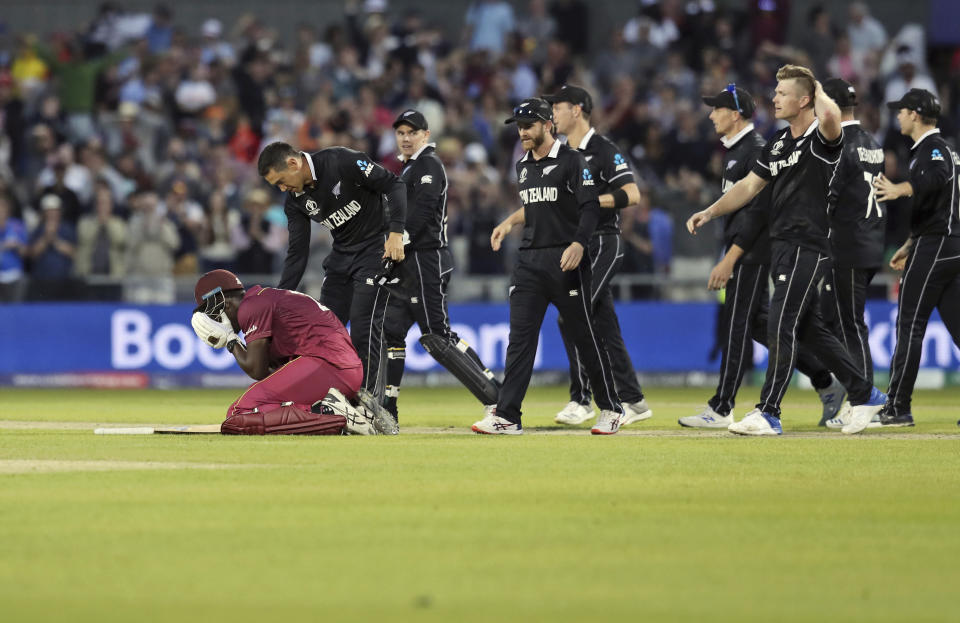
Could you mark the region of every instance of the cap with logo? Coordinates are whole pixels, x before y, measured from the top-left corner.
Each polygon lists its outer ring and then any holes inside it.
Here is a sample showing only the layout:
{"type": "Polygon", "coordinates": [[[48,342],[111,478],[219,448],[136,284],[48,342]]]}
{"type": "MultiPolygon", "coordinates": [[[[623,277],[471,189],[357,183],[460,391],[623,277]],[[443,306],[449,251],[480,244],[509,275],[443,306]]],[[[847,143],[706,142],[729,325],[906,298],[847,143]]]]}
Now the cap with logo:
{"type": "Polygon", "coordinates": [[[393,124],[393,128],[395,129],[402,125],[408,125],[415,130],[428,130],[428,124],[423,114],[416,110],[409,109],[399,115],[393,124]]]}
{"type": "Polygon", "coordinates": [[[507,124],[516,122],[521,123],[531,123],[539,121],[552,121],[552,108],[550,103],[543,99],[534,97],[523,100],[518,106],[513,109],[513,115],[503,123],[507,124]]]}
{"type": "Polygon", "coordinates": [[[916,88],[912,88],[897,101],[887,103],[888,108],[894,110],[905,109],[914,111],[925,117],[939,118],[941,111],[940,103],[936,96],[927,90],[916,88]]]}
{"type": "Polygon", "coordinates": [[[716,108],[725,108],[739,112],[743,118],[751,118],[755,110],[755,104],[750,93],[744,89],[736,86],[735,84],[730,84],[722,91],[714,96],[703,96],[702,101],[709,106],[716,108]]]}
{"type": "Polygon", "coordinates": [[[822,87],[825,94],[835,101],[840,108],[847,108],[857,106],[857,94],[855,88],[848,82],[840,78],[831,78],[826,80],[822,83],[822,87]]]}
{"type": "Polygon", "coordinates": [[[588,91],[580,87],[569,85],[564,85],[557,93],[543,96],[544,100],[551,104],[565,102],[575,105],[579,105],[584,113],[591,114],[593,105],[592,99],[588,91]]]}

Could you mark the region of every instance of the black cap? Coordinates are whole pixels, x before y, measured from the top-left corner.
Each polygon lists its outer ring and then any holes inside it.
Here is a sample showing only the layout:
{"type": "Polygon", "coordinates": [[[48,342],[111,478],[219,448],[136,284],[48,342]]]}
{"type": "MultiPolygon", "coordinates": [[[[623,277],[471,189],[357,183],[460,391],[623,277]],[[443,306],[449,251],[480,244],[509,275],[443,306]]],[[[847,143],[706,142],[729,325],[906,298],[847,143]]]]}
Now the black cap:
{"type": "Polygon", "coordinates": [[[574,105],[579,105],[584,113],[589,114],[592,112],[592,99],[588,91],[580,87],[569,85],[564,85],[557,93],[550,95],[544,95],[542,98],[551,104],[562,102],[567,102],[574,105]]]}
{"type": "Polygon", "coordinates": [[[938,118],[941,112],[941,107],[939,101],[934,94],[926,90],[917,88],[912,88],[897,101],[893,102],[888,102],[887,105],[890,109],[897,110],[904,108],[916,112],[925,117],[938,118]]]}
{"type": "Polygon", "coordinates": [[[399,115],[393,124],[393,128],[395,129],[404,124],[411,126],[415,130],[428,130],[428,125],[426,119],[420,112],[412,109],[408,109],[399,115]]]}
{"type": "Polygon", "coordinates": [[[506,120],[505,124],[520,122],[552,121],[552,107],[546,100],[534,97],[523,100],[518,106],[513,109],[513,116],[506,120]]]}
{"type": "Polygon", "coordinates": [[[752,97],[748,91],[734,85],[729,85],[726,89],[715,96],[703,96],[702,101],[708,105],[717,108],[726,108],[737,111],[745,118],[751,118],[755,110],[755,105],[752,97]]]}
{"type": "Polygon", "coordinates": [[[855,88],[848,82],[840,78],[830,78],[822,83],[822,87],[825,94],[835,101],[840,108],[847,108],[857,106],[857,94],[855,88]]]}

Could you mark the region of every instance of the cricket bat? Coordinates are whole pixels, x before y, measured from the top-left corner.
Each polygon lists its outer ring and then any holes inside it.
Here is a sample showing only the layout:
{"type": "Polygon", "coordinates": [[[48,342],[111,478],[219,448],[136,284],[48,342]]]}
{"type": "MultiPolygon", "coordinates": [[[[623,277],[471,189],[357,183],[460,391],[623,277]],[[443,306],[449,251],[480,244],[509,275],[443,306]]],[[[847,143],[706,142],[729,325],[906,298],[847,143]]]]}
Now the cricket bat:
{"type": "Polygon", "coordinates": [[[138,427],[106,427],[94,429],[94,434],[101,435],[138,435],[161,434],[220,434],[220,424],[205,424],[203,425],[183,425],[160,427],[152,427],[148,426],[138,427]]]}

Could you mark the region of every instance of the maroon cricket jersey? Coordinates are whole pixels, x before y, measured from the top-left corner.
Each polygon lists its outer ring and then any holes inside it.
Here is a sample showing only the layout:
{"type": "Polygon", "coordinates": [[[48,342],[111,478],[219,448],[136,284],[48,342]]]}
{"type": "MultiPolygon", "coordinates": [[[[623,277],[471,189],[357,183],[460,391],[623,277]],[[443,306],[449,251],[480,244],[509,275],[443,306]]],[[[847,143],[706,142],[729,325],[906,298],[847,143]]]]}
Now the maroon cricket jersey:
{"type": "Polygon", "coordinates": [[[238,310],[238,320],[247,342],[272,337],[269,353],[271,361],[286,360],[296,356],[308,356],[320,358],[340,369],[360,367],[361,362],[345,328],[333,313],[310,296],[294,291],[253,286],[245,293],[238,310]]]}

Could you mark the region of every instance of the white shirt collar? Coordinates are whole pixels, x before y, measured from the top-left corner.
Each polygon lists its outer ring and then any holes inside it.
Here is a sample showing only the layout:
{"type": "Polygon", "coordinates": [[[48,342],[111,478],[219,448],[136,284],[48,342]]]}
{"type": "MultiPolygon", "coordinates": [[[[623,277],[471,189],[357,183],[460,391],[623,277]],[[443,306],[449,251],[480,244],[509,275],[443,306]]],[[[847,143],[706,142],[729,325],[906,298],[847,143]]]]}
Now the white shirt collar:
{"type": "Polygon", "coordinates": [[[437,143],[426,143],[410,157],[410,160],[416,160],[421,153],[428,147],[435,147],[437,143]]]}
{"type": "Polygon", "coordinates": [[[744,136],[753,131],[755,127],[751,121],[739,132],[731,138],[721,137],[721,142],[726,149],[729,149],[741,140],[744,136]]]}
{"type": "Polygon", "coordinates": [[[304,152],[300,152],[306,159],[308,163],[311,172],[312,178],[315,182],[318,179],[315,171],[314,164],[312,158],[309,153],[304,152]]]}
{"type": "Polygon", "coordinates": [[[916,149],[919,144],[926,138],[931,135],[940,133],[940,128],[934,128],[924,133],[921,137],[920,136],[911,148],[911,150],[916,149]]]}
{"type": "Polygon", "coordinates": [[[845,127],[853,125],[860,125],[860,121],[858,120],[848,120],[850,121],[845,121],[841,122],[841,127],[845,127]]]}
{"type": "Polygon", "coordinates": [[[578,146],[578,150],[585,150],[590,140],[595,133],[595,128],[591,127],[588,131],[584,136],[578,146]]]}
{"type": "Polygon", "coordinates": [[[807,129],[802,136],[805,137],[811,135],[814,130],[818,128],[819,120],[815,118],[807,129]]]}
{"type": "MultiPolygon", "coordinates": [[[[547,157],[556,158],[562,143],[560,140],[555,139],[552,147],[547,157]]],[[[527,151],[523,158],[521,158],[521,162],[531,159],[532,151],[527,151]]]]}

